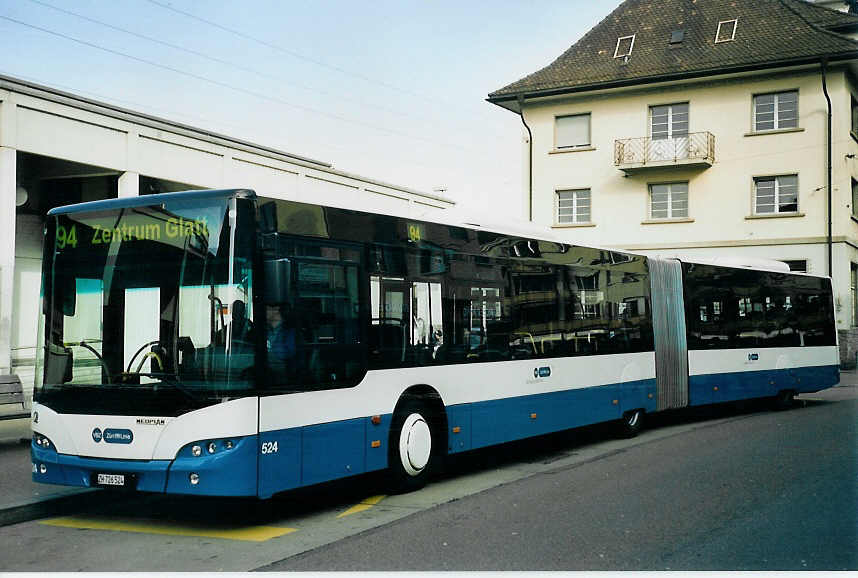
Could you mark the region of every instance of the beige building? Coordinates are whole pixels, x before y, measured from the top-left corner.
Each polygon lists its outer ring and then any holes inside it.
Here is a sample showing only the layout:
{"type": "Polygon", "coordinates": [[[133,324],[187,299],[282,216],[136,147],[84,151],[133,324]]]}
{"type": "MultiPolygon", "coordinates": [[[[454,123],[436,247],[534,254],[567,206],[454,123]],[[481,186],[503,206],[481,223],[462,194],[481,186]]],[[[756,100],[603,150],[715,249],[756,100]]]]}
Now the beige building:
{"type": "Polygon", "coordinates": [[[422,216],[454,206],[450,199],[336,170],[330,163],[322,162],[120,108],[12,78],[0,77],[0,374],[18,373],[28,395],[31,391],[37,334],[43,230],[47,211],[58,206],[85,201],[200,188],[251,188],[264,195],[383,213],[422,216]]]}
{"type": "Polygon", "coordinates": [[[855,360],[854,335],[858,320],[858,72],[858,16],[795,0],[627,0],[549,66],[489,95],[489,101],[522,115],[525,128],[524,212],[532,221],[564,230],[571,241],[681,257],[737,257],[745,261],[762,258],[786,261],[791,268],[833,278],[837,322],[844,359],[855,360]]]}

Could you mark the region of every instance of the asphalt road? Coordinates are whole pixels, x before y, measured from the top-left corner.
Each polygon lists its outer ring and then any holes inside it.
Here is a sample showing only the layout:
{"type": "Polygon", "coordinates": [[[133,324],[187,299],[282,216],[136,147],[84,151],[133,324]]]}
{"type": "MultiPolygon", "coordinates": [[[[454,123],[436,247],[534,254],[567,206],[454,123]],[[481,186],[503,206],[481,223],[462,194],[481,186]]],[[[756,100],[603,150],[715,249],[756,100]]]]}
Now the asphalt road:
{"type": "Polygon", "coordinates": [[[853,570],[858,569],[858,404],[853,391],[847,400],[836,390],[815,395],[806,407],[780,412],[738,412],[725,422],[705,422],[690,431],[619,450],[592,461],[560,467],[449,503],[269,566],[265,570],[853,570]]]}
{"type": "Polygon", "coordinates": [[[608,426],[595,426],[459,456],[442,476],[421,491],[396,496],[378,496],[379,479],[367,476],[289,493],[267,502],[104,493],[98,505],[71,515],[0,527],[0,571],[489,570],[726,570],[857,570],[858,562],[858,387],[851,385],[814,394],[804,407],[774,413],[756,403],[742,408],[724,407],[660,416],[640,437],[630,440],[614,439],[608,426]]]}

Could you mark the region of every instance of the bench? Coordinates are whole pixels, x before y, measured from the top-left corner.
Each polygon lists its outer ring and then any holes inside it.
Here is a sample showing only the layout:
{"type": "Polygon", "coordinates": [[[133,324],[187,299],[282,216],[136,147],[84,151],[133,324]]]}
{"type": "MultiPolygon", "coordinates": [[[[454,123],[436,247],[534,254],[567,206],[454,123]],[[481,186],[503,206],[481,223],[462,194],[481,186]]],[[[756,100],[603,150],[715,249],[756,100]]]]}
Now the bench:
{"type": "Polygon", "coordinates": [[[0,420],[13,419],[29,416],[29,412],[25,411],[23,388],[20,379],[17,375],[0,375],[0,406],[14,405],[21,404],[22,413],[0,414],[0,420]]]}

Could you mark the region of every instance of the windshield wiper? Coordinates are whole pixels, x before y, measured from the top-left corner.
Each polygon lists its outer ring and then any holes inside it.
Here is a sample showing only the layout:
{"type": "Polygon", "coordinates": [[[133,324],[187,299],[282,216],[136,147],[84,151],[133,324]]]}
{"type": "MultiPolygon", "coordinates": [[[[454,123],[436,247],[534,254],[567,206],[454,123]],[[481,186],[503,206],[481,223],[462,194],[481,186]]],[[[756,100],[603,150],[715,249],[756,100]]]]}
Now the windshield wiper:
{"type": "Polygon", "coordinates": [[[161,380],[161,384],[166,384],[171,386],[176,390],[180,392],[196,404],[204,403],[205,399],[200,397],[168,374],[164,373],[152,373],[141,372],[133,374],[161,380]]]}

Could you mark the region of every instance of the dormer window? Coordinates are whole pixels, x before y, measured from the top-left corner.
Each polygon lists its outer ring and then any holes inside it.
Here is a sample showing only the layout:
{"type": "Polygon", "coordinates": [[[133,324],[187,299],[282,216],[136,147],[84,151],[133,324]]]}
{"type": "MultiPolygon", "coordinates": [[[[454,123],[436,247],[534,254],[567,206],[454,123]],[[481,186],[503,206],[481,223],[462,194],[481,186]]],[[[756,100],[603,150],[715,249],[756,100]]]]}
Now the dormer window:
{"type": "Polygon", "coordinates": [[[733,41],[735,38],[737,23],[737,19],[720,21],[716,32],[715,43],[719,43],[733,41]]]}
{"type": "Polygon", "coordinates": [[[635,35],[628,36],[620,37],[619,36],[615,50],[614,58],[626,57],[630,55],[632,51],[635,39],[635,35]]]}

